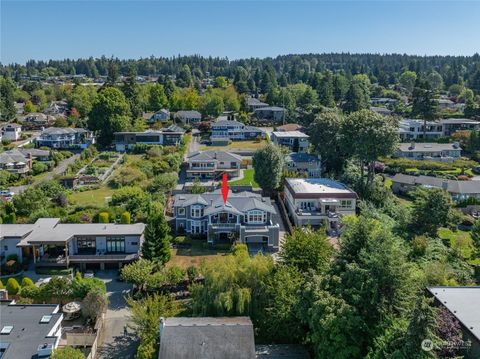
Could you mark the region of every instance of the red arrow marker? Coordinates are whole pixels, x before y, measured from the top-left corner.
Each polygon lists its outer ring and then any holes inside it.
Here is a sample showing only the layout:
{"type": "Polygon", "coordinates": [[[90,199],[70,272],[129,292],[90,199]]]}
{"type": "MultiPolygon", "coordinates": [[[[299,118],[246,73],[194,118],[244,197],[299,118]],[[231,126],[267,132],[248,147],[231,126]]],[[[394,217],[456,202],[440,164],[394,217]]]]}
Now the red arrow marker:
{"type": "Polygon", "coordinates": [[[226,173],[224,173],[222,177],[222,195],[224,203],[225,204],[227,200],[228,196],[228,194],[229,190],[227,181],[228,177],[226,173]]]}

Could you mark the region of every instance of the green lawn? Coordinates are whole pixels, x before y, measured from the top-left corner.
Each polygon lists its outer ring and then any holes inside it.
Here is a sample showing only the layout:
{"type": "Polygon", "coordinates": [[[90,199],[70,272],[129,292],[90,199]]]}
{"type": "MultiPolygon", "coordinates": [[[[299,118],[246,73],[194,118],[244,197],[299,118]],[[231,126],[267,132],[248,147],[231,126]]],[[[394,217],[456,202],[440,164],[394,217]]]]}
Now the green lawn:
{"type": "Polygon", "coordinates": [[[247,169],[243,170],[244,175],[243,179],[231,182],[228,183],[231,185],[250,185],[250,184],[255,188],[259,188],[260,186],[255,182],[254,177],[254,170],[253,168],[251,169],[247,169]]]}
{"type": "Polygon", "coordinates": [[[258,142],[254,140],[252,141],[232,141],[229,145],[225,146],[214,146],[200,145],[199,149],[200,151],[213,150],[223,150],[227,151],[238,150],[252,150],[254,151],[264,147],[267,143],[266,139],[259,142],[258,142]]]}
{"type": "Polygon", "coordinates": [[[472,252],[474,249],[473,241],[469,232],[465,231],[458,230],[454,232],[447,228],[440,228],[438,231],[439,238],[449,243],[450,247],[459,253],[462,258],[466,259],[470,259],[472,255],[472,252]]]}
{"type": "Polygon", "coordinates": [[[88,191],[80,192],[76,192],[72,193],[69,197],[69,201],[78,205],[85,206],[91,205],[101,207],[106,204],[106,197],[111,197],[115,190],[107,187],[103,186],[98,189],[88,191]]]}
{"type": "Polygon", "coordinates": [[[223,244],[220,248],[209,248],[206,239],[185,239],[182,243],[190,244],[190,248],[172,249],[171,252],[171,259],[166,265],[167,267],[174,266],[178,266],[185,269],[190,266],[194,266],[198,267],[204,261],[209,261],[224,255],[230,253],[230,248],[226,248],[223,244]]]}

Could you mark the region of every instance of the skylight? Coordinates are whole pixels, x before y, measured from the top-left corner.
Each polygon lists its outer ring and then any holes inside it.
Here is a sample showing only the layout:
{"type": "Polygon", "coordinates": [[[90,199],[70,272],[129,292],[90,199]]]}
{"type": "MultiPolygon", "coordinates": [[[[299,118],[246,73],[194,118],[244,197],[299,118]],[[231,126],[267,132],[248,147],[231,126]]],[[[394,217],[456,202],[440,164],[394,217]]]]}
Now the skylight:
{"type": "Polygon", "coordinates": [[[40,323],[49,323],[52,317],[52,315],[44,315],[43,317],[42,315],[42,319],[41,317],[40,323]]]}
{"type": "Polygon", "coordinates": [[[0,334],[5,335],[7,335],[11,333],[13,329],[13,326],[4,326],[0,332],[0,334]]]}

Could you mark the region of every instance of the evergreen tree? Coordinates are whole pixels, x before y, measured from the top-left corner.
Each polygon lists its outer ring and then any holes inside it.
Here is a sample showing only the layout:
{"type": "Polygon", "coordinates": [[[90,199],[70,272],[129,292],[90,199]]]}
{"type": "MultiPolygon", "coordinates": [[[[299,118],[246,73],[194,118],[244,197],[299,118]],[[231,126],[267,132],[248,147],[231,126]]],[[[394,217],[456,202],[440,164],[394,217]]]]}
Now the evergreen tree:
{"type": "Polygon", "coordinates": [[[417,78],[413,92],[412,115],[415,117],[424,119],[423,139],[426,137],[426,125],[427,121],[432,121],[438,118],[438,105],[435,99],[435,95],[428,82],[417,78]]]}
{"type": "Polygon", "coordinates": [[[122,91],[130,107],[131,118],[135,119],[142,116],[143,110],[140,105],[139,90],[138,85],[136,79],[137,74],[134,66],[131,66],[127,77],[125,81],[123,82],[122,91]]]}
{"type": "Polygon", "coordinates": [[[115,86],[118,79],[119,74],[118,73],[118,67],[116,63],[111,59],[108,65],[108,70],[107,79],[105,83],[105,86],[115,86]]]}
{"type": "Polygon", "coordinates": [[[327,107],[335,107],[335,103],[333,87],[333,76],[330,71],[326,71],[320,81],[316,88],[320,104],[327,107]]]}
{"type": "Polygon", "coordinates": [[[170,250],[170,242],[171,238],[170,233],[170,228],[161,209],[159,208],[151,208],[147,221],[144,241],[142,247],[142,257],[149,260],[157,261],[163,264],[169,261],[171,255],[170,250]]]}
{"type": "Polygon", "coordinates": [[[0,118],[5,121],[8,121],[14,119],[16,114],[16,111],[14,103],[14,97],[15,85],[11,79],[7,77],[3,77],[5,78],[0,79],[0,118]]]}
{"type": "Polygon", "coordinates": [[[365,88],[359,83],[353,80],[350,85],[349,89],[345,97],[345,103],[343,109],[348,113],[354,112],[369,108],[369,100],[370,102],[369,94],[365,88]]]}

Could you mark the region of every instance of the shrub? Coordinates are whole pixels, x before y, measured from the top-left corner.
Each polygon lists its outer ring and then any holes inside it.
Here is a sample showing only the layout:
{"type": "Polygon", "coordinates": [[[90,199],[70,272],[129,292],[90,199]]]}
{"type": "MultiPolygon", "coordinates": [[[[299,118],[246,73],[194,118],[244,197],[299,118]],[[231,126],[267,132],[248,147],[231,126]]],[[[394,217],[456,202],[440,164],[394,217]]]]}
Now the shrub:
{"type": "Polygon", "coordinates": [[[34,282],[28,277],[24,277],[22,280],[21,285],[22,287],[35,286],[34,282]]]}
{"type": "Polygon", "coordinates": [[[126,211],[122,213],[121,218],[121,223],[124,224],[130,224],[131,222],[131,216],[129,212],[127,211],[126,211]]]}
{"type": "Polygon", "coordinates": [[[92,289],[94,290],[89,291],[85,297],[82,302],[82,315],[87,318],[94,320],[100,315],[107,305],[107,301],[106,294],[101,291],[97,289],[92,289]]]}
{"type": "Polygon", "coordinates": [[[2,280],[0,280],[0,289],[4,289],[4,286],[2,280]]]}
{"type": "Polygon", "coordinates": [[[198,269],[194,266],[189,266],[187,269],[187,275],[190,282],[194,281],[198,275],[198,269]]]}
{"type": "Polygon", "coordinates": [[[72,273],[72,268],[63,269],[47,268],[36,268],[35,271],[36,274],[49,275],[68,275],[72,273]]]}
{"type": "Polygon", "coordinates": [[[19,291],[21,287],[16,279],[12,277],[13,278],[9,278],[7,282],[6,287],[7,290],[10,295],[16,295],[19,291]]]}
{"type": "Polygon", "coordinates": [[[99,212],[98,218],[98,222],[101,223],[109,223],[109,213],[107,212],[101,212],[100,214],[99,212]]]}
{"type": "Polygon", "coordinates": [[[66,346],[67,347],[58,348],[53,351],[50,357],[50,359],[85,359],[85,355],[78,349],[72,347],[66,346]]]}
{"type": "Polygon", "coordinates": [[[185,271],[181,268],[177,266],[171,266],[167,271],[167,281],[168,281],[170,285],[176,285],[182,281],[183,280],[184,280],[185,275],[185,271]]]}
{"type": "Polygon", "coordinates": [[[43,296],[43,291],[41,287],[31,286],[26,286],[21,288],[19,294],[22,298],[26,298],[31,299],[37,301],[41,301],[44,299],[43,296]]]}
{"type": "Polygon", "coordinates": [[[105,295],[106,291],[106,287],[105,283],[101,280],[97,278],[82,278],[78,279],[77,274],[75,278],[72,282],[72,295],[76,298],[84,298],[87,294],[93,290],[97,290],[105,295]]]}
{"type": "Polygon", "coordinates": [[[7,259],[7,262],[11,260],[18,261],[18,255],[16,254],[10,254],[9,256],[8,254],[6,261],[7,259]]]}

